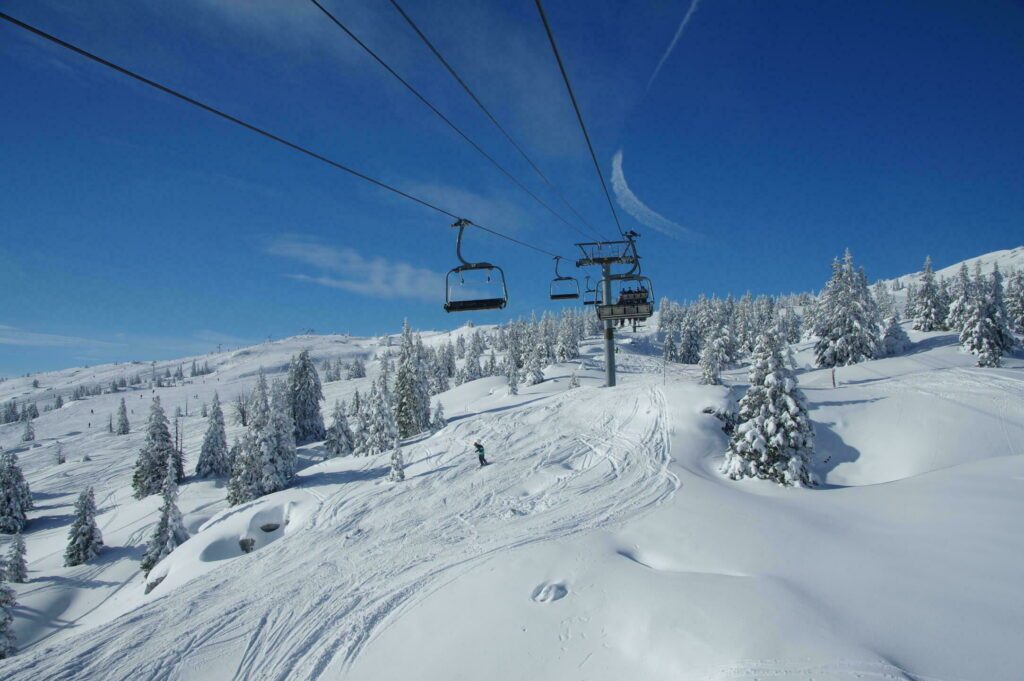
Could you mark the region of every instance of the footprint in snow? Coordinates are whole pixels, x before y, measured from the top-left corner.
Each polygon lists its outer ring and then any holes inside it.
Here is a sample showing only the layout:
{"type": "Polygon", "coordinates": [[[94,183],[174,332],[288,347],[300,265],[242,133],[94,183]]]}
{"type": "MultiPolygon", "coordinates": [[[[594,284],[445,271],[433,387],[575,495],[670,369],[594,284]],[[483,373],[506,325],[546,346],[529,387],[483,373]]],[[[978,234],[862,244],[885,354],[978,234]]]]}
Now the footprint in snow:
{"type": "Polygon", "coordinates": [[[560,583],[545,583],[536,587],[532,594],[532,600],[538,603],[548,603],[562,599],[568,594],[568,590],[566,586],[560,583]]]}

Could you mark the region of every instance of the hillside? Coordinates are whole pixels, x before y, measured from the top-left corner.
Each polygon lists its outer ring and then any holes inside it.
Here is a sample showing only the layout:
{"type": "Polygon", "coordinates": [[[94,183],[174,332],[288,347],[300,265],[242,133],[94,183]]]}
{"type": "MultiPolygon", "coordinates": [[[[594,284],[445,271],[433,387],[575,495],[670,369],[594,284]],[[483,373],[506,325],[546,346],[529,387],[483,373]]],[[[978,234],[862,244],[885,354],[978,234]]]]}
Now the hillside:
{"type": "MultiPolygon", "coordinates": [[[[504,378],[490,376],[440,394],[450,425],[405,443],[406,482],[388,483],[386,457],[321,460],[318,442],[300,449],[302,469],[293,488],[231,509],[225,505],[223,482],[187,479],[179,501],[192,537],[153,571],[162,581],[148,595],[138,563],[160,500],[131,498],[130,478],[152,390],[97,395],[40,415],[32,447],[20,442],[21,424],[0,425],[0,444],[17,452],[37,502],[26,533],[31,581],[16,586],[18,654],[0,663],[4,679],[734,679],[914,679],[930,681],[1018,679],[1024,659],[1016,640],[1024,629],[1024,536],[1018,529],[1024,509],[1024,356],[1007,357],[1001,369],[978,369],[949,332],[909,332],[914,346],[904,355],[838,369],[834,389],[829,371],[812,368],[809,344],[794,347],[816,432],[815,470],[825,484],[812,491],[724,479],[717,471],[727,438],[706,408],[724,408],[744,389],[745,368],[726,373],[726,386],[699,386],[696,367],[664,364],[643,335],[624,334],[619,353],[620,386],[603,389],[602,356],[596,338],[585,343],[581,361],[547,367],[544,382],[509,396],[504,378]],[[106,549],[93,563],[65,569],[60,562],[74,498],[85,485],[95,485],[106,549]],[[123,395],[132,409],[130,436],[108,435],[105,423],[123,395]],[[469,445],[482,438],[494,465],[478,470],[469,445]],[[52,460],[58,439],[69,460],[59,467],[52,460]],[[243,555],[237,540],[254,537],[257,550],[243,555]],[[582,387],[568,389],[574,370],[582,387]]],[[[278,374],[297,351],[308,347],[316,360],[376,356],[382,340],[343,336],[306,336],[200,357],[214,372],[179,386],[155,389],[170,414],[180,406],[190,475],[206,424],[198,410],[217,390],[225,403],[252,386],[259,367],[278,374]]],[[[151,365],[103,365],[0,382],[0,400],[37,398],[40,405],[83,381],[108,382],[151,365]]],[[[379,368],[370,360],[368,378],[325,383],[326,405],[366,390],[379,368]]],[[[447,332],[423,334],[427,344],[444,342],[447,332]]],[[[228,440],[242,431],[229,420],[228,440]]]]}

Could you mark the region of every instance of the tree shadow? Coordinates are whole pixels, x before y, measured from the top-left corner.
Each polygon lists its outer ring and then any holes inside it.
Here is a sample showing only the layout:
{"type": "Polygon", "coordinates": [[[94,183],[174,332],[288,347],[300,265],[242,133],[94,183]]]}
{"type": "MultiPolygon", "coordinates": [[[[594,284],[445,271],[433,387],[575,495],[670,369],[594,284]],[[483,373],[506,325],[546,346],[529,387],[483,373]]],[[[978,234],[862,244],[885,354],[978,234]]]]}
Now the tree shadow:
{"type": "Polygon", "coordinates": [[[863,404],[876,402],[884,398],[882,397],[875,397],[871,398],[867,398],[846,400],[820,401],[814,402],[809,404],[809,409],[813,410],[820,407],[843,406],[848,406],[856,404],[863,404]]]}
{"type": "Polygon", "coordinates": [[[956,333],[943,334],[945,335],[926,338],[914,343],[905,351],[894,357],[914,355],[938,348],[954,346],[959,345],[959,339],[956,333]]]}
{"type": "Polygon", "coordinates": [[[853,462],[860,458],[860,451],[845,443],[841,437],[833,430],[832,424],[814,422],[815,438],[815,455],[812,461],[812,468],[822,482],[818,489],[831,489],[840,488],[846,486],[827,482],[828,476],[840,464],[853,462]]]}
{"type": "Polygon", "coordinates": [[[74,519],[74,514],[66,514],[44,515],[36,517],[30,517],[26,527],[25,534],[31,534],[69,525],[74,519]]]}
{"type": "Polygon", "coordinates": [[[550,395],[545,395],[525,401],[513,404],[460,415],[451,417],[446,420],[451,424],[461,420],[485,414],[501,413],[510,410],[519,408],[550,397],[550,395]]]}
{"type": "MultiPolygon", "coordinates": [[[[120,582],[116,582],[85,578],[80,578],[58,575],[46,575],[29,580],[33,583],[50,583],[61,588],[72,589],[99,589],[120,586],[120,582]]],[[[88,563],[89,564],[99,562],[98,558],[88,563]]]]}
{"type": "Polygon", "coordinates": [[[302,487],[308,487],[312,485],[322,485],[343,484],[376,479],[386,476],[391,471],[389,466],[355,470],[339,471],[324,471],[305,477],[302,487]]]}

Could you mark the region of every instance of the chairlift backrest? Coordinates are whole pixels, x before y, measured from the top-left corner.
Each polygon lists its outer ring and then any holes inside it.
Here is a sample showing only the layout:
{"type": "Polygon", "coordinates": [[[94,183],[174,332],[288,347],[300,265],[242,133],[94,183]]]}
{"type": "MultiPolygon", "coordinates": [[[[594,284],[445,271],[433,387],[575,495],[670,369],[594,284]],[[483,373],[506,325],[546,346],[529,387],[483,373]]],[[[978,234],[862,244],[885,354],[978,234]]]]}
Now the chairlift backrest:
{"type": "Polygon", "coordinates": [[[507,304],[508,300],[506,283],[503,271],[500,267],[487,262],[480,262],[472,263],[465,260],[461,253],[461,242],[465,228],[473,225],[469,220],[459,219],[451,227],[459,229],[456,252],[461,264],[449,271],[446,277],[446,287],[444,308],[446,312],[477,311],[503,309],[507,304]],[[500,282],[501,292],[500,296],[494,296],[486,298],[480,297],[461,299],[453,298],[453,278],[457,276],[460,284],[464,284],[463,273],[470,271],[486,271],[488,283],[493,275],[500,282]]]}

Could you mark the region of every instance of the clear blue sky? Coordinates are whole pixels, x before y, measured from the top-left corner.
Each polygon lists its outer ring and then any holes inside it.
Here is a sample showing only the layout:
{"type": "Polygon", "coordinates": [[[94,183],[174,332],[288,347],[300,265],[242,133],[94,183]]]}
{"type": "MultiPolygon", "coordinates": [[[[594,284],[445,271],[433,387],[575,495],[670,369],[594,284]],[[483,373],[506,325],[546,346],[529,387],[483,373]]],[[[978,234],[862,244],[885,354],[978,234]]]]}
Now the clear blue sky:
{"type": "MultiPolygon", "coordinates": [[[[648,91],[646,87],[692,0],[626,3],[548,0],[548,12],[608,180],[618,150],[631,196],[620,195],[622,220],[642,233],[642,254],[659,296],[807,290],[822,286],[832,257],[849,245],[872,279],[916,270],[927,253],[940,265],[1024,242],[1024,4],[1009,1],[821,3],[702,0],[648,91]]],[[[441,311],[440,274],[456,263],[449,220],[284,149],[3,24],[0,42],[0,375],[117,359],[167,357],[312,329],[366,334],[397,330],[404,316],[419,328],[442,328],[464,321],[441,311]]],[[[570,257],[577,237],[476,154],[306,1],[8,0],[3,11],[476,220],[570,257]]],[[[588,221],[604,234],[615,232],[532,2],[406,0],[403,5],[588,221]]],[[[471,103],[386,2],[323,2],[508,168],[565,215],[566,211],[471,103]]],[[[545,308],[550,259],[482,234],[473,234],[466,255],[505,266],[512,300],[506,313],[474,316],[481,323],[545,308]]]]}

